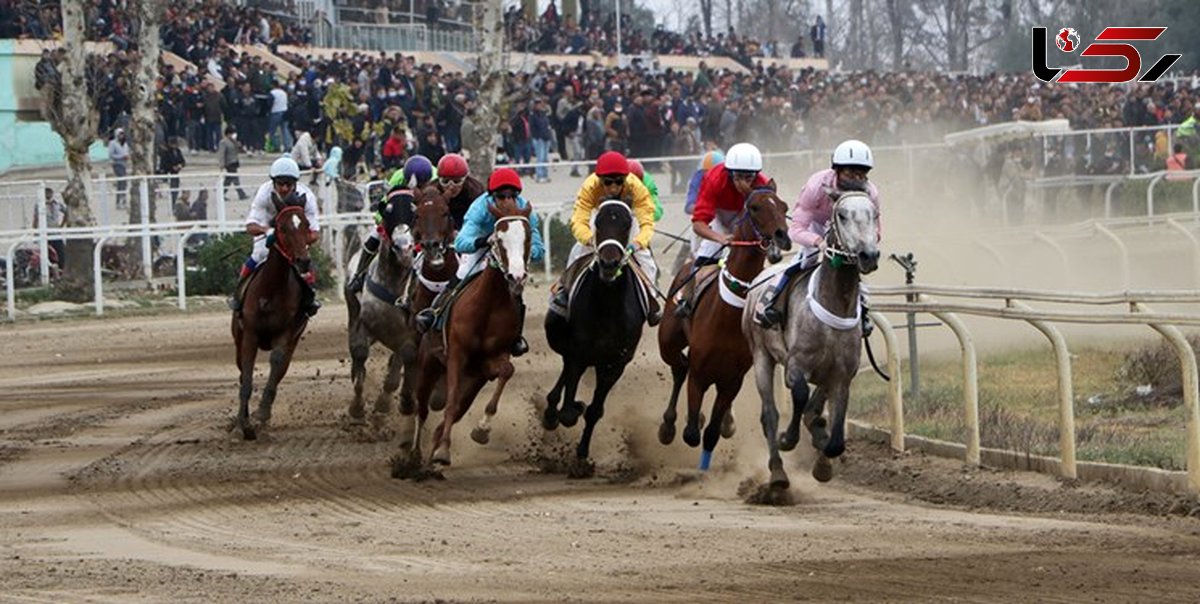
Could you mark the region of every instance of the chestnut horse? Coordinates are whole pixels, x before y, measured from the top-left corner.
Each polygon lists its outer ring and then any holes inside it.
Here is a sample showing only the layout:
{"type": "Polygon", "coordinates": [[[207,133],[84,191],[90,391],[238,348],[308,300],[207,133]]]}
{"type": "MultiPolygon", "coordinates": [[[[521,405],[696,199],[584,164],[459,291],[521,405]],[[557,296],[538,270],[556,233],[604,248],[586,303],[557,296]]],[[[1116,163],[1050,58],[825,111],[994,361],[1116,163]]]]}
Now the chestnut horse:
{"type": "MultiPolygon", "coordinates": [[[[659,332],[659,348],[662,359],[671,367],[673,380],[672,393],[659,430],[659,442],[670,445],[675,435],[676,407],[681,387],[687,378],[688,414],[682,438],[690,447],[701,445],[700,425],[705,422],[700,411],[704,395],[710,386],[716,385],[717,394],[703,440],[700,469],[707,470],[715,447],[721,436],[731,437],[734,429],[730,408],[754,359],[741,329],[741,316],[751,281],[762,271],[765,259],[777,263],[792,244],[787,232],[786,205],[778,196],[773,179],[768,185],[755,189],[746,197],[742,211],[735,220],[734,241],[715,284],[702,291],[697,289],[691,316],[686,319],[676,318],[674,296],[670,297],[659,332]]],[[[673,283],[672,291],[679,291],[691,271],[691,262],[683,266],[673,283]]]]}
{"type": "Polygon", "coordinates": [[[602,202],[594,214],[593,227],[596,249],[587,267],[578,278],[578,288],[571,296],[569,318],[552,311],[547,313],[545,327],[548,344],[564,359],[560,376],[547,396],[547,405],[543,418],[543,428],[553,430],[560,424],[570,428],[583,413],[585,424],[569,474],[574,477],[588,477],[595,471],[589,459],[590,444],[595,426],[603,415],[606,398],[635,354],[646,318],[639,296],[639,277],[628,265],[632,256],[628,249],[637,224],[629,206],[619,199],[602,202]],[[595,367],[596,380],[591,402],[586,407],[574,398],[583,373],[590,367],[595,367]]]}
{"type": "Polygon", "coordinates": [[[431,396],[439,381],[445,379],[446,403],[442,422],[433,433],[431,464],[449,465],[451,461],[451,430],[466,413],[487,381],[500,380],[487,406],[484,417],[471,436],[477,442],[486,443],[490,434],[490,420],[495,415],[501,395],[514,370],[511,361],[511,351],[521,331],[520,299],[528,274],[526,268],[531,251],[532,233],[530,219],[531,207],[520,209],[515,200],[498,200],[487,208],[496,221],[484,269],[466,283],[448,308],[444,330],[431,330],[424,335],[418,354],[418,374],[416,386],[417,427],[408,458],[397,456],[393,461],[393,476],[404,476],[410,466],[419,465],[421,428],[428,415],[431,396]]]}
{"type": "MultiPolygon", "coordinates": [[[[416,281],[410,287],[408,301],[410,319],[431,305],[435,297],[445,289],[458,269],[458,257],[453,248],[455,229],[448,201],[434,183],[416,191],[416,215],[413,234],[421,250],[418,259],[416,281]]],[[[402,419],[399,442],[400,448],[411,447],[416,437],[415,404],[413,394],[418,368],[416,355],[405,364],[403,384],[401,388],[399,409],[402,419]]],[[[440,381],[429,402],[430,408],[438,410],[443,409],[445,401],[444,379],[440,381]]]]}
{"type": "Polygon", "coordinates": [[[236,350],[236,363],[240,372],[239,410],[235,423],[246,440],[254,440],[268,425],[278,385],[286,374],[296,347],[307,325],[308,315],[303,309],[302,300],[308,287],[301,275],[309,271],[311,262],[308,249],[309,225],[303,206],[276,204],[277,214],[274,220],[274,240],[267,257],[246,285],[242,310],[233,312],[231,328],[236,350]],[[258,349],[270,351],[270,373],[252,423],[248,409],[253,388],[253,374],[258,349]]]}

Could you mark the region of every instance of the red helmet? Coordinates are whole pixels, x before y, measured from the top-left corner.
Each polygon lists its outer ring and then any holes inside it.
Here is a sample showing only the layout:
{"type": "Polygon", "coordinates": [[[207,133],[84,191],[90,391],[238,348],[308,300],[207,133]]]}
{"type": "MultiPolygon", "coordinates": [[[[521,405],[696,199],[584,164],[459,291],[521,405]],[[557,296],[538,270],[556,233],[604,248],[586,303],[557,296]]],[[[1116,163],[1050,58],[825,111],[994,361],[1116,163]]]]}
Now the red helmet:
{"type": "Polygon", "coordinates": [[[439,177],[450,178],[461,178],[467,176],[469,172],[468,164],[462,156],[454,153],[450,153],[443,156],[439,161],[437,165],[437,173],[439,177]]]}
{"type": "Polygon", "coordinates": [[[644,170],[643,166],[639,160],[633,159],[628,159],[628,168],[629,172],[637,176],[639,180],[644,180],[644,170]]]}
{"type": "Polygon", "coordinates": [[[602,154],[597,160],[595,173],[600,176],[614,175],[623,176],[629,174],[629,166],[625,156],[618,152],[614,151],[609,151],[602,154]]]}
{"type": "Polygon", "coordinates": [[[510,168],[501,168],[494,171],[488,179],[488,192],[494,192],[504,187],[508,187],[515,188],[518,192],[522,190],[522,184],[519,176],[517,172],[510,168]]]}

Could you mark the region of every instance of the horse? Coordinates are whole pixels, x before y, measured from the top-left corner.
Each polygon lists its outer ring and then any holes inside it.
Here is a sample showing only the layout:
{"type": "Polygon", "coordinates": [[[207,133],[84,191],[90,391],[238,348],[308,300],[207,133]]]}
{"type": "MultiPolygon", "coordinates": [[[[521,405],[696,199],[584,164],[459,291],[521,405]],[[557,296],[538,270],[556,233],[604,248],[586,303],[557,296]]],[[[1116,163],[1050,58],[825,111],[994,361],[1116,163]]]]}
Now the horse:
{"type": "MultiPolygon", "coordinates": [[[[660,356],[671,368],[673,381],[671,394],[658,434],[661,444],[668,445],[674,440],[677,401],[685,378],[687,382],[688,413],[682,439],[692,448],[701,444],[700,426],[704,423],[701,407],[704,395],[711,386],[717,386],[717,395],[712,410],[713,415],[704,432],[700,468],[707,471],[715,446],[721,437],[731,438],[736,428],[729,410],[753,361],[749,345],[741,334],[740,321],[750,283],[763,269],[765,259],[777,263],[792,245],[787,232],[786,205],[778,196],[774,180],[767,185],[753,190],[745,198],[743,209],[735,220],[732,247],[714,287],[695,289],[691,318],[687,319],[676,318],[674,295],[670,296],[658,334],[660,356]]],[[[679,291],[691,274],[691,263],[687,263],[677,274],[671,291],[679,291]]]]}
{"type": "MultiPolygon", "coordinates": [[[[431,305],[436,296],[446,288],[458,269],[458,257],[453,248],[455,229],[448,201],[436,185],[430,184],[416,191],[416,216],[413,234],[420,247],[419,266],[415,282],[410,284],[408,306],[412,317],[431,305]]],[[[416,407],[413,394],[417,369],[417,360],[415,356],[405,363],[403,384],[401,388],[399,412],[405,418],[412,417],[413,422],[403,422],[398,445],[402,448],[410,447],[416,437],[416,407]]],[[[440,383],[440,391],[435,391],[430,401],[430,408],[437,410],[443,409],[445,400],[444,379],[440,383]]]]}
{"type": "Polygon", "coordinates": [[[309,225],[303,206],[285,205],[276,202],[277,215],[274,220],[274,240],[267,257],[246,285],[242,310],[233,313],[231,329],[236,349],[236,364],[240,371],[239,409],[235,424],[246,440],[255,440],[267,427],[279,383],[286,374],[296,347],[307,325],[308,315],[303,309],[302,300],[308,286],[303,281],[301,275],[309,271],[311,262],[308,245],[309,225]],[[253,373],[258,349],[270,351],[270,373],[252,422],[249,413],[249,400],[253,391],[253,373]]]}
{"type": "Polygon", "coordinates": [[[646,318],[639,296],[640,279],[628,265],[631,257],[627,249],[634,231],[635,222],[629,206],[621,200],[608,200],[599,205],[593,219],[594,238],[598,243],[572,294],[568,317],[549,311],[544,323],[549,346],[563,358],[563,366],[557,381],[548,395],[542,426],[547,430],[555,430],[559,423],[567,427],[574,426],[579,416],[584,413],[585,426],[576,451],[576,463],[571,469],[572,476],[585,477],[594,473],[594,466],[588,460],[591,440],[595,426],[603,415],[605,399],[632,359],[639,343],[646,318]],[[591,404],[586,406],[574,398],[582,374],[590,367],[595,367],[596,383],[591,404]],[[559,410],[558,405],[565,391],[566,401],[559,410]]]}
{"type": "Polygon", "coordinates": [[[496,220],[494,234],[490,237],[486,267],[461,287],[456,298],[446,310],[450,315],[443,330],[429,330],[422,339],[418,354],[418,369],[416,385],[417,421],[416,434],[408,455],[393,458],[393,476],[411,475],[409,468],[420,465],[420,440],[421,428],[428,415],[431,397],[440,380],[445,380],[446,402],[442,421],[433,434],[429,464],[446,466],[451,464],[451,430],[466,413],[483,386],[490,381],[499,380],[479,425],[472,432],[472,439],[481,444],[489,442],[490,422],[497,410],[499,400],[514,371],[511,361],[511,349],[519,337],[521,316],[518,304],[528,276],[526,268],[531,251],[531,206],[520,210],[515,200],[504,199],[488,206],[489,211],[496,220]]]}
{"type": "MultiPolygon", "coordinates": [[[[382,210],[380,251],[368,267],[364,288],[357,293],[347,286],[345,292],[348,314],[348,339],[354,395],[347,412],[350,423],[357,426],[363,423],[365,413],[363,395],[367,372],[366,366],[372,345],[378,341],[391,351],[386,376],[373,408],[372,425],[376,432],[384,432],[393,396],[400,384],[402,368],[415,359],[419,339],[411,323],[409,311],[401,303],[413,277],[414,241],[411,227],[415,217],[414,202],[411,192],[400,191],[391,195],[382,210]]],[[[349,266],[358,266],[357,254],[349,266]]]]}
{"type": "MultiPolygon", "coordinates": [[[[830,480],[834,472],[830,460],[840,456],[845,450],[844,430],[850,384],[860,365],[862,330],[860,296],[860,278],[878,268],[879,251],[877,242],[878,212],[865,193],[845,193],[834,203],[825,253],[814,271],[793,280],[794,285],[786,295],[786,320],[783,329],[764,329],[753,320],[754,310],[766,287],[751,293],[741,323],[753,351],[755,379],[762,402],[761,424],[769,447],[770,488],[787,489],[789,481],[780,456],[780,450],[791,451],[799,441],[801,420],[810,433],[813,447],[820,452],[811,473],[820,483],[830,480]],[[793,412],[786,432],[777,436],[779,416],[775,401],[774,378],[776,364],[785,366],[785,382],[791,394],[793,412]],[[826,400],[831,404],[828,422],[823,416],[826,400]],[[810,397],[810,383],[817,387],[810,397]]],[[[760,276],[760,283],[775,277],[773,272],[760,276]]]]}

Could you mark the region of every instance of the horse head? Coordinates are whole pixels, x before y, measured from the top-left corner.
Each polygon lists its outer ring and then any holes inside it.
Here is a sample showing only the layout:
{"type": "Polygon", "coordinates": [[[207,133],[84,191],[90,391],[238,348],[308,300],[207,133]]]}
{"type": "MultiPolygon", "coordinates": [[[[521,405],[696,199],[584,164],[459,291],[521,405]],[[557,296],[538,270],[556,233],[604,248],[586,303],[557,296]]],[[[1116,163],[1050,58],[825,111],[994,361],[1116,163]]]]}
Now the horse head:
{"type": "Polygon", "coordinates": [[[786,203],[778,196],[776,183],[772,178],[767,185],[753,189],[745,200],[744,210],[755,235],[767,251],[768,260],[772,263],[778,263],[782,258],[783,252],[790,250],[792,244],[787,230],[786,203]]]}
{"type": "Polygon", "coordinates": [[[403,266],[411,266],[413,261],[415,241],[412,232],[412,227],[416,216],[413,192],[407,189],[395,189],[389,193],[386,201],[380,210],[382,231],[385,242],[403,266]]]}
{"type": "Polygon", "coordinates": [[[632,242],[634,221],[632,211],[626,202],[614,199],[602,202],[597,209],[592,219],[592,229],[594,234],[596,262],[601,280],[607,283],[612,283],[620,276],[622,269],[629,260],[627,249],[632,242]]]}
{"type": "Polygon", "coordinates": [[[846,192],[840,196],[834,204],[830,224],[830,234],[828,238],[828,253],[841,258],[843,262],[855,265],[861,274],[868,274],[877,269],[880,253],[878,247],[878,211],[868,195],[862,192],[846,192]]]}
{"type": "Polygon", "coordinates": [[[284,205],[277,213],[274,223],[275,227],[274,231],[275,247],[284,257],[302,273],[308,272],[311,266],[311,260],[308,243],[310,231],[309,222],[302,205],[284,205]]]}
{"type": "Polygon", "coordinates": [[[454,227],[448,203],[436,185],[432,184],[418,190],[416,196],[416,213],[414,235],[421,246],[426,263],[433,269],[441,268],[445,264],[446,258],[454,232],[454,227]]]}
{"type": "Polygon", "coordinates": [[[492,237],[490,254],[496,267],[502,271],[508,282],[510,293],[514,296],[520,296],[528,276],[526,266],[531,253],[532,229],[530,219],[531,205],[521,209],[514,198],[498,199],[494,204],[489,204],[489,211],[496,220],[495,231],[492,237]]]}

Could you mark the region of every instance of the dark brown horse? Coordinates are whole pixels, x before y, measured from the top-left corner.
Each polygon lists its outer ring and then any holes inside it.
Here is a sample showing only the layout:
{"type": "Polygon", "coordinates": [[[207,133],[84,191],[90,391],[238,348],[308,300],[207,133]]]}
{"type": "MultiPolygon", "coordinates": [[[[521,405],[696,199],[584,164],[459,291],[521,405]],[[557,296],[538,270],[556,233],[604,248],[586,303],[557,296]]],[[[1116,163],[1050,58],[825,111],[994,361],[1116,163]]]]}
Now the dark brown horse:
{"type": "MultiPolygon", "coordinates": [[[[718,390],[711,417],[704,433],[700,470],[707,470],[715,447],[721,436],[731,437],[734,429],[730,408],[753,361],[749,346],[742,333],[741,317],[750,282],[762,271],[766,258],[776,263],[792,245],[787,233],[786,204],[778,197],[773,179],[767,186],[753,190],[746,198],[743,209],[735,221],[734,242],[715,284],[697,293],[690,318],[684,319],[675,316],[673,295],[664,311],[664,319],[659,329],[660,356],[672,369],[673,384],[671,396],[659,430],[659,441],[669,445],[675,437],[676,405],[685,377],[687,381],[688,413],[682,439],[693,448],[701,444],[701,404],[708,388],[715,385],[718,390]]],[[[691,263],[686,263],[676,276],[671,290],[676,292],[691,273],[691,263]]]]}
{"type": "Polygon", "coordinates": [[[236,362],[240,372],[239,408],[236,424],[246,440],[253,440],[267,427],[279,383],[286,374],[297,344],[307,325],[308,315],[303,309],[302,300],[307,287],[301,275],[309,271],[311,262],[308,249],[309,225],[302,206],[277,206],[277,214],[274,220],[274,240],[267,257],[247,284],[241,311],[232,313],[232,333],[236,349],[236,362]],[[258,349],[270,351],[270,373],[252,423],[248,408],[253,388],[253,375],[258,349]]]}
{"type": "Polygon", "coordinates": [[[440,380],[445,379],[446,405],[442,422],[433,434],[431,463],[449,465],[451,461],[451,432],[454,425],[466,414],[478,393],[488,381],[500,379],[480,424],[472,433],[472,439],[486,444],[490,433],[490,423],[506,384],[512,376],[511,351],[521,332],[520,298],[528,275],[526,268],[531,251],[532,233],[529,219],[531,208],[520,209],[515,200],[504,199],[488,207],[496,221],[487,257],[486,268],[464,285],[449,310],[444,331],[431,330],[423,337],[418,356],[418,379],[416,384],[417,434],[407,459],[402,455],[394,459],[393,476],[404,476],[413,465],[420,465],[420,427],[427,417],[431,395],[440,380]]]}
{"type": "MultiPolygon", "coordinates": [[[[412,285],[408,302],[410,318],[430,306],[436,296],[446,289],[459,267],[458,257],[453,248],[455,233],[454,223],[448,201],[436,185],[430,184],[416,192],[416,215],[413,234],[421,250],[418,257],[416,282],[412,285]]],[[[399,444],[401,448],[410,447],[415,443],[417,424],[414,415],[416,408],[413,395],[418,365],[415,357],[405,364],[404,373],[405,377],[400,394],[400,412],[403,417],[401,426],[399,444]]],[[[445,406],[444,379],[435,390],[429,403],[432,409],[439,410],[445,406]]]]}

